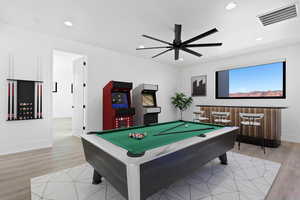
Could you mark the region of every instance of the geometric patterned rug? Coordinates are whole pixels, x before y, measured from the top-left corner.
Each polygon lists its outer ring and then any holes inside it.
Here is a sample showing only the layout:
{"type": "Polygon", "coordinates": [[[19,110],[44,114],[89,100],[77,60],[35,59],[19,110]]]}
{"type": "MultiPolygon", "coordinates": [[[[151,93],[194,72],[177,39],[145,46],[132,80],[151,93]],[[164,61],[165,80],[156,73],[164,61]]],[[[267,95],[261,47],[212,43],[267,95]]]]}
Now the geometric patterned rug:
{"type": "MultiPolygon", "coordinates": [[[[201,167],[195,172],[179,181],[160,191],[146,200],[261,200],[265,199],[272,184],[275,179],[281,165],[278,163],[257,158],[247,156],[232,152],[228,152],[228,165],[221,165],[219,159],[214,160],[201,167]]],[[[105,179],[100,185],[95,185],[91,184],[93,169],[89,164],[84,164],[76,167],[38,177],[31,179],[31,184],[32,200],[125,200],[105,179]]]]}

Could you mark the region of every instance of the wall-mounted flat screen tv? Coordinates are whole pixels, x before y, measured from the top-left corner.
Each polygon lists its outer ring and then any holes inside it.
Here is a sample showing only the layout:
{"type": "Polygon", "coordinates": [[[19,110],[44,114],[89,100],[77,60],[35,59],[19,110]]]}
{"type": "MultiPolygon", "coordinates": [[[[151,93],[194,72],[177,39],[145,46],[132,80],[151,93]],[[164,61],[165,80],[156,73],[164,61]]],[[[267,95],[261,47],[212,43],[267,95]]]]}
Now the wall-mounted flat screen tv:
{"type": "Polygon", "coordinates": [[[251,66],[220,71],[216,71],[216,99],[239,98],[251,99],[254,98],[286,98],[286,61],[282,62],[274,62],[274,63],[251,66]]]}

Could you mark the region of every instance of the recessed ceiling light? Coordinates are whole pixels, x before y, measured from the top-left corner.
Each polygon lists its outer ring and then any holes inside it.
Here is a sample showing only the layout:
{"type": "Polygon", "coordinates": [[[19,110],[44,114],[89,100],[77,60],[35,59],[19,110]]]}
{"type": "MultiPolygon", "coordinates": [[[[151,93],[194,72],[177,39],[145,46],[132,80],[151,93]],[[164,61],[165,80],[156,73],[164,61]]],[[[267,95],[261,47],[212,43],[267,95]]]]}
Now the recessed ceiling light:
{"type": "Polygon", "coordinates": [[[74,24],[70,21],[64,21],[64,25],[68,27],[72,27],[73,25],[74,24]]]}
{"type": "Polygon", "coordinates": [[[256,37],[256,41],[260,41],[264,39],[262,37],[258,37],[257,39],[256,37]]]}
{"type": "Polygon", "coordinates": [[[179,61],[184,61],[184,59],[183,58],[179,58],[179,61]]]}
{"type": "Polygon", "coordinates": [[[139,48],[145,48],[145,46],[143,45],[139,45],[138,49],[139,48]]]}
{"type": "Polygon", "coordinates": [[[236,8],[237,4],[235,2],[231,2],[227,4],[225,8],[227,9],[225,10],[231,10],[235,8],[236,8]]]}

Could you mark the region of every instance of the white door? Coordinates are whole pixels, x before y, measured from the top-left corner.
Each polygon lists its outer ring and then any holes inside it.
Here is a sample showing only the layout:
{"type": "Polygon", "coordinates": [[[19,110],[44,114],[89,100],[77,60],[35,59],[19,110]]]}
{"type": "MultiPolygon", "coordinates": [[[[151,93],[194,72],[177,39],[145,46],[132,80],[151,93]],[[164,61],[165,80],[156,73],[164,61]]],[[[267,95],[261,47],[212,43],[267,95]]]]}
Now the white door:
{"type": "Polygon", "coordinates": [[[73,105],[72,126],[72,134],[75,136],[80,136],[85,133],[85,114],[86,106],[85,101],[86,89],[85,74],[87,65],[86,58],[82,57],[73,61],[73,105]]]}

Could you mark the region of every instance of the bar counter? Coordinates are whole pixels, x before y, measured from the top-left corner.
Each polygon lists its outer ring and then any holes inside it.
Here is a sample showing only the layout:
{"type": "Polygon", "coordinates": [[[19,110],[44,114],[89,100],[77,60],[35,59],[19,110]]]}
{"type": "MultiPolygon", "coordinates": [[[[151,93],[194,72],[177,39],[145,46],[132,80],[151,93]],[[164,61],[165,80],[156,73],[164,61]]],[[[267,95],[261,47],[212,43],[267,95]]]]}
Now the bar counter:
{"type": "MultiPolygon", "coordinates": [[[[286,109],[289,107],[279,106],[254,106],[250,105],[248,106],[242,105],[244,106],[234,105],[204,105],[196,105],[200,110],[205,111],[206,116],[209,117],[210,122],[213,123],[211,115],[211,112],[215,111],[222,112],[230,112],[231,126],[240,126],[240,120],[239,113],[264,113],[264,118],[262,124],[262,128],[266,142],[266,146],[275,148],[280,146],[281,142],[281,113],[282,109],[286,109]]],[[[251,127],[244,127],[243,134],[238,136],[236,140],[246,143],[254,144],[259,145],[258,130],[251,127]]]]}

